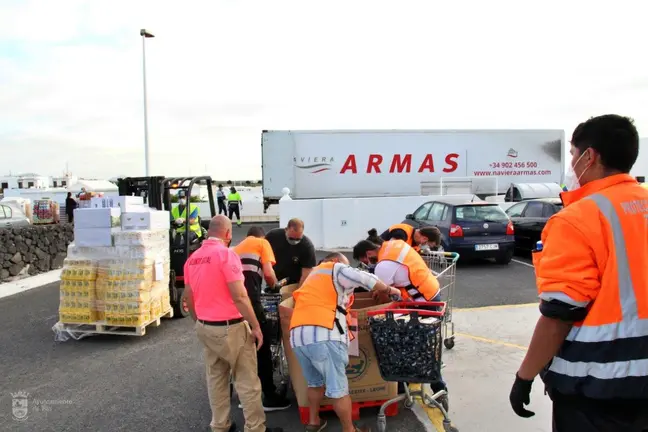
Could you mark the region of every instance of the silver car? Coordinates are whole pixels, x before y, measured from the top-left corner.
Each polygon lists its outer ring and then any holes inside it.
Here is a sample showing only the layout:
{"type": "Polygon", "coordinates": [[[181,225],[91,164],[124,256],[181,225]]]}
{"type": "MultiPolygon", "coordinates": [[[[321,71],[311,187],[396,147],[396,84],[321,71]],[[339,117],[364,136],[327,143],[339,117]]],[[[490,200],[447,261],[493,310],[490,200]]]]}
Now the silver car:
{"type": "Polygon", "coordinates": [[[8,203],[0,203],[0,228],[7,228],[22,227],[31,225],[30,221],[20,208],[17,207],[8,203]]]}

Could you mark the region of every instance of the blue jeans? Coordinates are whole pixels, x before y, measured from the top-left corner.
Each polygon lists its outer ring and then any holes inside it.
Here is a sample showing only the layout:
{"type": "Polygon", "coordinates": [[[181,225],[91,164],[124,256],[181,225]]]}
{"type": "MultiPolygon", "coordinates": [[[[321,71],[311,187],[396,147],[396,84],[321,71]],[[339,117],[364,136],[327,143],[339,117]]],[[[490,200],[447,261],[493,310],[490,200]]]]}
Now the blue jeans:
{"type": "Polygon", "coordinates": [[[346,343],[338,341],[325,341],[292,348],[293,349],[309,388],[316,388],[325,387],[325,396],[332,399],[338,399],[348,395],[349,391],[348,380],[346,374],[346,368],[349,362],[348,347],[346,343]]]}

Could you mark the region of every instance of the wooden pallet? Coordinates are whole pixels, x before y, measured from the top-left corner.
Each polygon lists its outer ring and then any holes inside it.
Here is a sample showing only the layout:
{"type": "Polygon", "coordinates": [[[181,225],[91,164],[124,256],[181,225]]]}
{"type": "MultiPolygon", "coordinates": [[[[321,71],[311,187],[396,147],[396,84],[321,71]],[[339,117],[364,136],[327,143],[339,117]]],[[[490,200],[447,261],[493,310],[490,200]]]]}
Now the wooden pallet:
{"type": "MultiPolygon", "coordinates": [[[[381,407],[388,400],[381,400],[377,401],[352,402],[352,419],[356,421],[360,420],[360,410],[366,408],[372,408],[381,407]]],[[[309,413],[310,411],[308,407],[299,407],[300,419],[303,425],[307,425],[309,422],[309,413]]],[[[394,404],[387,407],[384,414],[388,417],[392,417],[398,415],[399,408],[399,404],[394,404]]],[[[325,405],[320,407],[320,412],[334,411],[333,406],[331,405],[325,405]]]]}
{"type": "Polygon", "coordinates": [[[146,328],[149,326],[156,327],[160,326],[162,318],[173,318],[173,309],[169,309],[160,316],[150,320],[139,326],[116,326],[108,324],[104,321],[98,321],[92,324],[82,323],[59,323],[61,326],[61,330],[67,331],[72,333],[85,334],[106,334],[117,335],[144,336],[146,333],[146,328]]]}

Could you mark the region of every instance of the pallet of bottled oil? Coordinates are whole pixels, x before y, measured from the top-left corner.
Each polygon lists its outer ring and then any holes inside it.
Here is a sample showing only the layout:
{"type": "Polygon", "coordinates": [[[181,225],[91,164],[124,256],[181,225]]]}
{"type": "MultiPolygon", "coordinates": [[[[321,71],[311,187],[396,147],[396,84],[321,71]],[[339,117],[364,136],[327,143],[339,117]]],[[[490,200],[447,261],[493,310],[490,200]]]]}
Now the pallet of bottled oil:
{"type": "Polygon", "coordinates": [[[169,284],[170,263],[168,231],[128,231],[112,228],[110,245],[94,246],[79,246],[75,236],[75,243],[71,244],[61,273],[59,322],[53,327],[59,341],[71,337],[77,339],[85,335],[96,334],[109,334],[143,336],[148,326],[160,326],[161,318],[174,316],[170,303],[169,284]]]}

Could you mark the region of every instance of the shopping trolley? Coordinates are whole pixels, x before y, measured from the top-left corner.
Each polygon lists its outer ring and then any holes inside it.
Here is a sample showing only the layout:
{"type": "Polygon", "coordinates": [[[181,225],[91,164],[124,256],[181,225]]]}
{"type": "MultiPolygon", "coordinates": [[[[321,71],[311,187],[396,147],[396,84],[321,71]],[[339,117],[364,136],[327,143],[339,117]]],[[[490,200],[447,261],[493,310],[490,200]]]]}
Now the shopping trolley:
{"type": "Polygon", "coordinates": [[[444,346],[448,349],[452,349],[455,344],[455,331],[452,316],[454,306],[456,275],[456,264],[459,258],[459,254],[454,252],[445,252],[425,251],[420,254],[432,272],[437,278],[439,282],[441,295],[441,299],[446,305],[445,315],[443,318],[443,332],[444,346]]]}
{"type": "Polygon", "coordinates": [[[384,403],[380,409],[377,421],[378,432],[387,431],[386,411],[389,406],[403,401],[406,408],[411,409],[414,405],[414,399],[419,398],[427,405],[439,409],[444,418],[443,427],[446,432],[459,432],[451,423],[448,413],[438,399],[447,395],[447,390],[442,390],[432,394],[425,390],[425,386],[421,385],[419,390],[411,391],[408,383],[425,384],[433,384],[442,381],[441,377],[444,327],[444,317],[448,310],[446,302],[395,302],[382,309],[367,312],[370,331],[381,376],[385,381],[403,383],[404,393],[384,403]]]}
{"type": "Polygon", "coordinates": [[[269,340],[263,342],[270,344],[272,354],[273,368],[277,374],[278,373],[281,386],[289,386],[289,375],[287,361],[282,341],[281,326],[279,312],[279,305],[281,302],[281,294],[269,293],[261,293],[261,300],[265,312],[266,324],[269,328],[268,333],[270,336],[269,340]]]}

